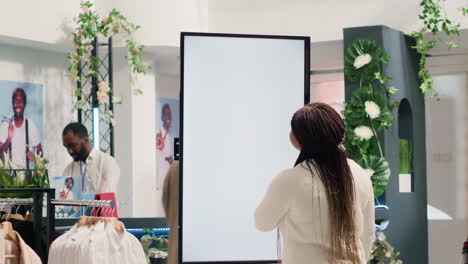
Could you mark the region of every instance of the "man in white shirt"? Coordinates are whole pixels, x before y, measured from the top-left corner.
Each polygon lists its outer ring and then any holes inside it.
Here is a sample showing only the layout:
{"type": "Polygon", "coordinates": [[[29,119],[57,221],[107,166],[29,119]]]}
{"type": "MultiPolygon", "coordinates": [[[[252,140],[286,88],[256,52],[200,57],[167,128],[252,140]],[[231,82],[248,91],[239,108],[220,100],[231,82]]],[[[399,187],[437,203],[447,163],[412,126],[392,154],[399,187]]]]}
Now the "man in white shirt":
{"type": "Polygon", "coordinates": [[[115,159],[112,157],[98,150],[93,148],[89,142],[88,132],[85,126],[79,123],[69,123],[64,129],[62,135],[63,145],[74,160],[64,170],[63,176],[73,176],[71,177],[81,176],[82,182],[80,183],[82,187],[81,189],[83,193],[105,193],[112,192],[116,193],[118,181],[120,176],[120,169],[115,159]]]}
{"type": "Polygon", "coordinates": [[[38,154],[42,152],[38,130],[34,122],[24,116],[27,100],[26,94],[24,90],[20,88],[16,88],[13,92],[12,97],[13,114],[10,118],[6,118],[0,127],[0,157],[7,153],[12,162],[12,169],[31,169],[34,161],[34,152],[38,154]]]}

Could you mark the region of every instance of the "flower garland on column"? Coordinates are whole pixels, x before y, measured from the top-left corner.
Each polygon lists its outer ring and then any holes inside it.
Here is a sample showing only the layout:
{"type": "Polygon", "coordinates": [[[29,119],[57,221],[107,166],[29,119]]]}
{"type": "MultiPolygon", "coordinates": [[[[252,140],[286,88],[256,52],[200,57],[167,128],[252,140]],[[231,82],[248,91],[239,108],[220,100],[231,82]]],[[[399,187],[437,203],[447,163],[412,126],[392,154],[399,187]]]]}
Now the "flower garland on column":
{"type": "MultiPolygon", "coordinates": [[[[393,120],[392,111],[398,106],[398,102],[389,102],[387,98],[398,90],[394,87],[386,85],[392,78],[381,73],[381,63],[389,62],[390,56],[384,55],[380,46],[373,40],[362,38],[354,41],[346,50],[344,61],[344,68],[345,76],[352,82],[359,82],[359,87],[354,91],[343,112],[347,135],[344,145],[350,158],[354,160],[365,169],[372,181],[375,198],[379,198],[384,193],[389,181],[390,173],[389,165],[384,156],[378,134],[381,130],[391,128],[393,120]]],[[[376,235],[376,241],[373,246],[372,259],[381,263],[403,263],[397,259],[398,253],[395,253],[383,234],[379,231],[376,235]]]]}
{"type": "Polygon", "coordinates": [[[345,119],[345,123],[348,137],[345,143],[345,147],[350,157],[368,171],[373,183],[375,197],[377,198],[383,194],[388,183],[390,174],[388,163],[385,159],[377,133],[383,129],[391,128],[393,117],[390,111],[398,105],[397,103],[388,104],[385,94],[395,93],[396,89],[385,85],[391,78],[380,73],[380,63],[387,63],[390,57],[386,55],[382,56],[382,51],[375,40],[363,39],[358,39],[352,43],[350,47],[346,50],[345,59],[345,74],[348,79],[353,82],[359,82],[360,86],[354,91],[343,112],[345,119]],[[378,85],[373,86],[377,81],[378,85]]]}
{"type": "MultiPolygon", "coordinates": [[[[127,19],[120,11],[113,9],[108,15],[101,18],[99,14],[92,9],[93,5],[90,1],[83,1],[80,3],[81,9],[79,16],[73,19],[76,24],[76,27],[73,33],[73,43],[75,50],[68,54],[69,66],[69,75],[73,81],[81,81],[95,77],[100,77],[99,67],[101,62],[99,58],[95,56],[91,56],[91,52],[94,48],[91,43],[95,38],[100,37],[107,38],[124,32],[127,36],[126,44],[127,52],[126,58],[130,68],[130,84],[135,94],[138,95],[142,93],[141,89],[133,87],[139,74],[145,74],[150,67],[148,63],[144,62],[141,58],[144,46],[138,43],[134,38],[134,32],[141,28],[140,26],[130,23],[127,19]],[[80,77],[79,74],[81,61],[89,64],[89,70],[80,77]]],[[[98,84],[97,97],[100,105],[107,105],[109,102],[109,96],[111,88],[107,82],[101,82],[98,84]]],[[[74,96],[81,96],[81,100],[79,100],[74,104],[74,109],[81,109],[83,106],[92,95],[91,93],[85,95],[81,88],[76,88],[74,92],[74,96]]],[[[113,114],[108,110],[103,115],[109,122],[113,122],[113,114]]],[[[119,103],[120,99],[116,97],[112,98],[114,103],[119,103]]]]}

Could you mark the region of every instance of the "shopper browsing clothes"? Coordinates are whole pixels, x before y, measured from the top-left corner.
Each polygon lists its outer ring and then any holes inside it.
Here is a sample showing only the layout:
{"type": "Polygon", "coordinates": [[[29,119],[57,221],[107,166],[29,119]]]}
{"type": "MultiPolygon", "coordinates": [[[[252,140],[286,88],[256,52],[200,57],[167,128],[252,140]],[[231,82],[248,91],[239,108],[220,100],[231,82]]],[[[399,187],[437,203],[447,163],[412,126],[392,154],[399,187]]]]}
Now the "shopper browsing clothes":
{"type": "Polygon", "coordinates": [[[74,160],[64,169],[63,176],[68,176],[75,177],[80,176],[82,189],[81,187],[82,193],[103,193],[116,192],[120,174],[120,169],[115,159],[112,157],[92,147],[89,141],[88,132],[85,126],[79,123],[69,123],[64,129],[62,135],[63,145],[74,160]]]}
{"type": "Polygon", "coordinates": [[[282,261],[286,264],[332,263],[350,263],[357,264],[368,263],[370,256],[371,247],[374,237],[374,199],[371,181],[366,172],[358,165],[347,158],[345,153],[340,146],[345,136],[345,129],[343,121],[338,113],[329,105],[321,103],[314,103],[306,106],[296,112],[292,117],[290,138],[293,146],[301,152],[293,168],[284,171],[274,178],[266,193],[265,197],[256,210],[255,215],[256,226],[261,231],[268,231],[278,228],[282,235],[284,244],[283,257],[282,261]]]}
{"type": "Polygon", "coordinates": [[[11,169],[31,169],[34,161],[34,153],[38,154],[42,152],[39,133],[35,123],[30,119],[25,117],[24,113],[27,103],[27,97],[25,91],[20,88],[15,88],[12,94],[12,101],[13,115],[4,119],[0,127],[0,158],[6,154],[11,161],[11,169]]]}

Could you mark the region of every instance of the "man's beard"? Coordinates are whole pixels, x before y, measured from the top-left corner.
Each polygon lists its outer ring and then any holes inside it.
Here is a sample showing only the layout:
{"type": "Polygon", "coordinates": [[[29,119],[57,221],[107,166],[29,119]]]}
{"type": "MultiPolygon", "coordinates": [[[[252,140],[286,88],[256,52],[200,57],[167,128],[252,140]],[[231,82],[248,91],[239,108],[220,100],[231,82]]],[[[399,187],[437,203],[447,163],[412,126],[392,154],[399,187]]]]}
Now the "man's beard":
{"type": "Polygon", "coordinates": [[[84,142],[83,144],[82,142],[80,150],[77,154],[75,158],[74,156],[74,160],[75,162],[82,161],[84,162],[86,159],[86,150],[84,142]]]}

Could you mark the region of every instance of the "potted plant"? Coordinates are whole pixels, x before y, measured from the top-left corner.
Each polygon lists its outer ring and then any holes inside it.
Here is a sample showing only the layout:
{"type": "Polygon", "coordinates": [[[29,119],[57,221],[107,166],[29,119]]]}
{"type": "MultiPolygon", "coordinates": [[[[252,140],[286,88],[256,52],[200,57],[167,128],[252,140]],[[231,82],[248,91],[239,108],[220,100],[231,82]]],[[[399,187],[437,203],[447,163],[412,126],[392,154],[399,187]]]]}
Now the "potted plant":
{"type": "Polygon", "coordinates": [[[142,245],[147,259],[147,263],[154,264],[163,264],[167,263],[168,251],[168,240],[166,236],[157,236],[153,233],[151,229],[146,230],[147,234],[141,237],[140,241],[142,245]]]}
{"type": "MultiPolygon", "coordinates": [[[[12,169],[11,165],[11,161],[5,154],[3,158],[0,158],[0,189],[32,188],[46,188],[50,187],[48,173],[48,165],[49,161],[40,154],[34,154],[34,167],[28,170],[26,169],[12,169]],[[17,177],[20,175],[24,175],[24,177],[17,177]]],[[[31,194],[25,194],[17,193],[13,194],[7,193],[9,194],[0,194],[0,198],[27,198],[31,197],[31,194]]]]}
{"type": "Polygon", "coordinates": [[[411,167],[412,159],[411,161],[412,155],[412,151],[411,146],[408,140],[404,139],[399,139],[399,163],[400,167],[399,174],[399,184],[400,192],[412,192],[412,174],[411,167]]]}
{"type": "Polygon", "coordinates": [[[393,247],[387,240],[386,236],[381,232],[375,232],[375,239],[372,248],[372,254],[370,264],[403,264],[403,261],[398,259],[400,253],[395,251],[393,247]]]}

